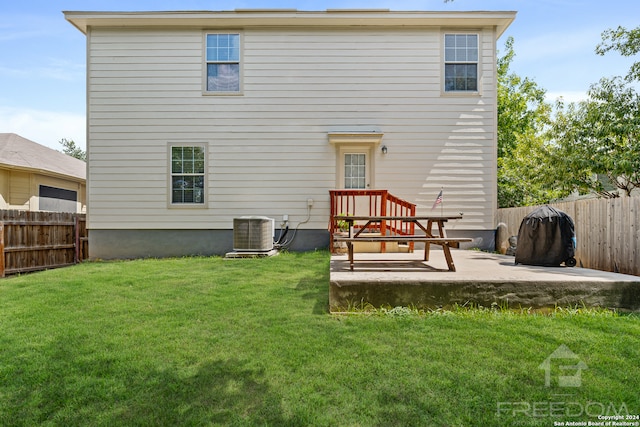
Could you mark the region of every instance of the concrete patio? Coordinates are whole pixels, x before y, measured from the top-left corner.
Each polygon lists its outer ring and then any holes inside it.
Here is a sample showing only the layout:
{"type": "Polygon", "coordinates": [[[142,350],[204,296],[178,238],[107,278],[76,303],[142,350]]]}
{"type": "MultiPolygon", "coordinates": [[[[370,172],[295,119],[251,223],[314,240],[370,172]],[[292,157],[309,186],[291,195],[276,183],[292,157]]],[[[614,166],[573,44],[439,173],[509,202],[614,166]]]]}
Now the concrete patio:
{"type": "Polygon", "coordinates": [[[421,249],[411,253],[355,253],[355,270],[350,272],[347,254],[333,254],[331,258],[329,307],[333,313],[356,307],[409,306],[419,308],[434,308],[470,304],[488,307],[495,303],[502,307],[539,309],[572,306],[603,307],[626,311],[640,311],[640,277],[575,267],[543,267],[514,264],[514,257],[469,250],[451,250],[457,271],[448,271],[442,250],[432,248],[429,262],[422,261],[424,253],[421,249]]]}

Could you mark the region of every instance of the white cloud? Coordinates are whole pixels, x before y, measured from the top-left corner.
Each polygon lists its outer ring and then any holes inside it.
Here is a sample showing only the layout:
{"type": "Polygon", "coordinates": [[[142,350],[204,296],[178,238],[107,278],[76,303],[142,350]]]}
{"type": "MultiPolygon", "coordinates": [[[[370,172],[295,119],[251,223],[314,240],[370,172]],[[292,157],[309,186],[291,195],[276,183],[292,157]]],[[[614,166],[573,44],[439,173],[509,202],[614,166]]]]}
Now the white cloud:
{"type": "Polygon", "coordinates": [[[85,115],[67,112],[61,112],[24,109],[0,106],[0,133],[14,133],[45,146],[58,150],[63,147],[58,142],[64,138],[72,140],[85,151],[86,147],[86,122],[85,115]]]}
{"type": "Polygon", "coordinates": [[[583,101],[588,98],[586,91],[561,91],[559,92],[546,92],[545,97],[546,101],[553,103],[560,98],[566,103],[570,103],[583,101]]]}

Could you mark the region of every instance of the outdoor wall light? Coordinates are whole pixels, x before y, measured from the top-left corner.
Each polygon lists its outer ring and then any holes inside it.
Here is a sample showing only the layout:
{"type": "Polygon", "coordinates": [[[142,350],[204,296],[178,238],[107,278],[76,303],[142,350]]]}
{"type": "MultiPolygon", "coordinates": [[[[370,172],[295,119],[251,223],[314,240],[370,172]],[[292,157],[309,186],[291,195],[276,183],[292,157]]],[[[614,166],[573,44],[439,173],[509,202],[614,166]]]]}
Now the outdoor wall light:
{"type": "Polygon", "coordinates": [[[381,150],[383,154],[387,154],[388,149],[386,145],[383,145],[381,148],[381,150]]]}

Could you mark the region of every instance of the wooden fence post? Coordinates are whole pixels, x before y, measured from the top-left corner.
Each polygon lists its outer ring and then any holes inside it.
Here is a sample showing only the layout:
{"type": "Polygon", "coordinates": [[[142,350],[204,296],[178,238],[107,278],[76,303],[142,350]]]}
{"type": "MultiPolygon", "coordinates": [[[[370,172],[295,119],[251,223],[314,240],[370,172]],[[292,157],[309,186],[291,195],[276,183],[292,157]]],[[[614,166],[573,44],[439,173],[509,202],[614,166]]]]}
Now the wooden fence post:
{"type": "Polygon", "coordinates": [[[74,264],[78,264],[80,260],[80,252],[81,248],[80,239],[80,228],[79,219],[78,215],[74,215],[74,225],[75,243],[75,247],[74,264]]]}
{"type": "Polygon", "coordinates": [[[4,222],[0,222],[0,277],[5,277],[5,253],[4,232],[4,222]]]}

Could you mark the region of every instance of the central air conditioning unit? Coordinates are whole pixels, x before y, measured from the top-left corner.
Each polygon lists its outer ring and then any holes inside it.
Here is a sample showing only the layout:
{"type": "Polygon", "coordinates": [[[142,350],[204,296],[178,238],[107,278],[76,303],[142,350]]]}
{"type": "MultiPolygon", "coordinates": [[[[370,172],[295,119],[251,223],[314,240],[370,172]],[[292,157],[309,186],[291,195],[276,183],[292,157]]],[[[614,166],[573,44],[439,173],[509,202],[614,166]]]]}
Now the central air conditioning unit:
{"type": "Polygon", "coordinates": [[[274,218],[252,216],[246,217],[234,218],[233,223],[234,238],[233,247],[233,251],[272,251],[274,242],[274,218]]]}

